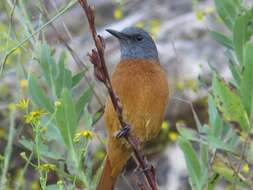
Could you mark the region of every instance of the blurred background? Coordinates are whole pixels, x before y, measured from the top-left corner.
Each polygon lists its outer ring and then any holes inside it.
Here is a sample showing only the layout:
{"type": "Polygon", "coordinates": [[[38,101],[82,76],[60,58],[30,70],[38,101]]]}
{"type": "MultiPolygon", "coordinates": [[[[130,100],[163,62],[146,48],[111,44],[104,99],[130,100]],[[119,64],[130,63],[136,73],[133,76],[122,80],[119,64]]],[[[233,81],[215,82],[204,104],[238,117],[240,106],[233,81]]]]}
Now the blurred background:
{"type": "MultiPolygon", "coordinates": [[[[209,29],[225,30],[217,17],[212,0],[89,0],[90,4],[95,6],[96,24],[99,33],[105,38],[106,46],[106,63],[111,72],[120,59],[119,45],[116,39],[111,36],[104,30],[108,28],[118,30],[131,26],[137,26],[145,29],[152,35],[157,45],[161,64],[168,74],[168,79],[171,85],[171,99],[161,132],[158,138],[146,146],[145,153],[156,169],[157,179],[161,190],[185,190],[190,189],[184,156],[176,143],[177,135],[176,127],[182,125],[191,128],[196,128],[193,111],[195,111],[201,123],[207,122],[207,94],[210,88],[211,74],[211,67],[217,67],[224,78],[229,78],[230,74],[224,65],[223,49],[209,35],[209,29]]],[[[94,79],[92,65],[88,62],[87,54],[94,46],[83,11],[77,3],[69,7],[67,11],[59,16],[53,23],[58,32],[49,24],[43,28],[43,35],[37,37],[45,40],[54,50],[54,55],[58,56],[62,50],[67,50],[65,43],[69,45],[85,64],[88,69],[85,81],[73,91],[78,95],[87,85],[87,80],[91,83],[95,90],[87,109],[92,116],[103,107],[107,93],[102,84],[94,79]],[[64,38],[64,42],[59,37],[64,38]]],[[[17,45],[31,33],[40,28],[41,24],[52,18],[70,2],[66,0],[56,0],[32,1],[28,0],[16,1],[6,0],[0,3],[0,33],[0,51],[1,61],[5,58],[6,52],[17,45]],[[38,8],[38,4],[43,4],[48,16],[43,15],[38,8]],[[6,36],[12,36],[16,36],[6,43],[6,36]],[[34,31],[24,26],[33,25],[34,31]],[[10,21],[12,26],[10,29],[10,21]]],[[[2,165],[9,136],[10,110],[26,92],[27,88],[27,80],[21,73],[31,72],[39,76],[38,66],[34,64],[36,56],[32,53],[32,41],[25,43],[8,58],[3,73],[0,78],[0,161],[2,165]]],[[[23,114],[18,112],[15,118],[15,133],[12,143],[12,149],[7,174],[8,184],[5,189],[15,189],[15,180],[23,182],[22,189],[40,189],[38,180],[39,175],[30,165],[20,180],[20,174],[26,163],[20,154],[22,152],[29,152],[19,140],[24,136],[29,139],[33,139],[32,130],[24,124],[23,114]]],[[[92,138],[89,143],[88,159],[96,160],[95,170],[101,165],[104,156],[105,146],[96,138],[92,138]]],[[[130,189],[129,184],[135,184],[135,178],[132,171],[135,167],[131,159],[118,182],[116,190],[130,189]]],[[[91,128],[102,140],[105,136],[103,119],[99,119],[91,128]]],[[[69,53],[66,59],[66,66],[75,74],[82,69],[73,59],[69,53]]],[[[58,179],[53,171],[47,175],[48,184],[55,184],[58,179]]],[[[220,189],[223,189],[223,184],[220,184],[220,189]]]]}

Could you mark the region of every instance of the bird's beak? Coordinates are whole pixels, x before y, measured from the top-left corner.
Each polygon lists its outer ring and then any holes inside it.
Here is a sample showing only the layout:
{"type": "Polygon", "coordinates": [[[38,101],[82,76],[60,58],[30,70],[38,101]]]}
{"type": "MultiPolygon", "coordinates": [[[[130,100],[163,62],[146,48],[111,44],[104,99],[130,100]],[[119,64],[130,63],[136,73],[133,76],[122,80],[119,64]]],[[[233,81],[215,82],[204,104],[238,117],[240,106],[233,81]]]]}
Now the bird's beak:
{"type": "Polygon", "coordinates": [[[106,29],[106,31],[110,33],[112,35],[119,39],[123,39],[127,38],[127,35],[121,32],[111,29],[106,29]]]}

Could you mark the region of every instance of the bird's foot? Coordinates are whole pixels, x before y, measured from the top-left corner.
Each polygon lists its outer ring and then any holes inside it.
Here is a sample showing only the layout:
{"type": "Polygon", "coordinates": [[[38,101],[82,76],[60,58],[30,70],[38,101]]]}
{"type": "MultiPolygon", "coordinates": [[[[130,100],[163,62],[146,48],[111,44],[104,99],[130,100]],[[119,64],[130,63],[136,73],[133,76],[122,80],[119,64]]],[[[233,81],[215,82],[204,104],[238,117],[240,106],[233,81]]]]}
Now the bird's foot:
{"type": "Polygon", "coordinates": [[[144,169],[138,166],[135,170],[134,172],[138,174],[142,174],[144,172],[151,170],[152,171],[154,169],[152,165],[147,165],[146,169],[145,167],[144,169]]]}
{"type": "Polygon", "coordinates": [[[129,135],[130,129],[131,128],[127,123],[124,128],[121,129],[117,132],[116,137],[117,138],[125,137],[129,135]]]}

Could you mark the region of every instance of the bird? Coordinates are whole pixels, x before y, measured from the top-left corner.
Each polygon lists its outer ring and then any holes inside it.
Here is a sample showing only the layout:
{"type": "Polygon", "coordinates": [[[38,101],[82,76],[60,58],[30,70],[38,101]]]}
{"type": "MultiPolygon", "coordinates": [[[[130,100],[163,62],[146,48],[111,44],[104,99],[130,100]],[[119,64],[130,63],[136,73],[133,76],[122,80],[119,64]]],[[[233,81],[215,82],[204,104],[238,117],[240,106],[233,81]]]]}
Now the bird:
{"type": "MultiPolygon", "coordinates": [[[[123,118],[131,127],[130,134],[139,139],[141,145],[157,136],[161,128],[161,125],[165,115],[169,98],[169,86],[167,74],[161,66],[159,60],[157,48],[155,43],[151,36],[143,29],[136,27],[128,27],[120,31],[109,29],[105,30],[118,39],[120,47],[121,56],[120,60],[112,74],[111,79],[112,87],[119,99],[123,110],[123,118]]],[[[112,103],[108,96],[105,105],[104,120],[107,133],[107,153],[103,165],[102,173],[99,181],[96,190],[113,190],[118,177],[132,153],[132,149],[131,148],[124,138],[117,138],[117,133],[120,131],[121,127],[112,103]]]]}

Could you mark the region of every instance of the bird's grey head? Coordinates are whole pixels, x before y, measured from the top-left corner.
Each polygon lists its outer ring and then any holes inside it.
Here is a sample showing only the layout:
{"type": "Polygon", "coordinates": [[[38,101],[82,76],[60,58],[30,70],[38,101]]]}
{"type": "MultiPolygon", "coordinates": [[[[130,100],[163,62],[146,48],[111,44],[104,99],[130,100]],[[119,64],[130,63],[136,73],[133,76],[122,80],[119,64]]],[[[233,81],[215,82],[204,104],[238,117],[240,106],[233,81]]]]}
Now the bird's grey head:
{"type": "Polygon", "coordinates": [[[158,59],[158,54],[156,46],[153,40],[149,34],[147,32],[140,28],[134,27],[129,27],[127,28],[126,28],[120,32],[115,30],[109,29],[105,30],[107,31],[118,39],[120,44],[121,54],[121,59],[158,59]]]}

